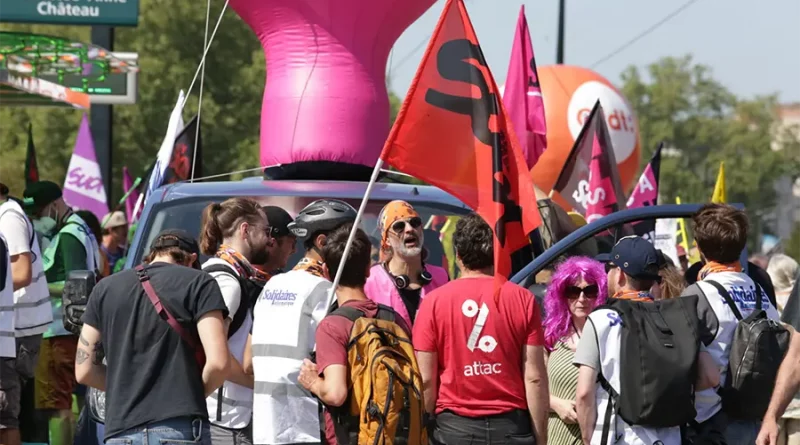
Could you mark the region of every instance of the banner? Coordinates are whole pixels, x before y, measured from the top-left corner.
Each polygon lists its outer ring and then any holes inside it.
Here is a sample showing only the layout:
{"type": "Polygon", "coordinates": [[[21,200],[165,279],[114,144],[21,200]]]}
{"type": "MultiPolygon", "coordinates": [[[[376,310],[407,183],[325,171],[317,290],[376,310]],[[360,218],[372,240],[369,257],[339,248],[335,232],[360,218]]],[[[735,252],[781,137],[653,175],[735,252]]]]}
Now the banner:
{"type": "Polygon", "coordinates": [[[671,219],[661,218],[663,219],[658,219],[656,223],[654,247],[662,252],[671,259],[676,266],[680,268],[681,263],[678,258],[677,249],[678,242],[677,238],[678,228],[678,219],[671,219]]]}
{"type": "Polygon", "coordinates": [[[40,178],[33,137],[32,130],[32,124],[29,122],[28,131],[28,136],[25,166],[25,181],[26,187],[33,183],[38,182],[40,178]]]}
{"type": "Polygon", "coordinates": [[[479,213],[494,230],[495,277],[499,286],[511,273],[511,253],[529,245],[528,234],[537,228],[540,222],[533,185],[526,163],[498,94],[498,89],[489,69],[462,0],[448,0],[407,95],[381,154],[381,159],[391,166],[448,192],[479,213]]]}
{"type": "Polygon", "coordinates": [[[63,199],[71,207],[76,210],[86,210],[90,211],[101,220],[109,211],[105,189],[99,166],[96,159],[96,155],[88,119],[85,113],[82,118],[72,156],[69,165],[63,189],[63,199]]]}
{"type": "MultiPolygon", "coordinates": [[[[627,203],[627,208],[634,208],[657,205],[658,197],[660,174],[661,153],[663,146],[663,141],[657,148],[650,161],[646,166],[627,203]]],[[[643,220],[632,223],[635,234],[653,242],[655,231],[655,220],[643,220]]]]}
{"type": "Polygon", "coordinates": [[[509,67],[502,99],[527,164],[528,170],[533,167],[547,147],[546,131],[545,110],[528,26],[523,5],[521,5],[516,32],[513,43],[509,67]]]}

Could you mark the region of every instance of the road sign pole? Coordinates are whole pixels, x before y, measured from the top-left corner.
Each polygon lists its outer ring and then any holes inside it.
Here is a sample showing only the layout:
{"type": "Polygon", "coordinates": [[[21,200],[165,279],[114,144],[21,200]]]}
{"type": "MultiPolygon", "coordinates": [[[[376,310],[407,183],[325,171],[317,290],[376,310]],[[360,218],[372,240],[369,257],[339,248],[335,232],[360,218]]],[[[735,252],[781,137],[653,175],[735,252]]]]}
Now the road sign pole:
{"type": "MultiPolygon", "coordinates": [[[[90,117],[90,126],[95,145],[97,160],[103,180],[105,190],[108,202],[113,202],[112,187],[113,180],[112,169],[112,141],[113,113],[111,105],[103,105],[97,104],[91,106],[90,117]]],[[[99,46],[110,51],[114,51],[114,28],[110,26],[91,26],[91,40],[92,44],[99,46]]]]}

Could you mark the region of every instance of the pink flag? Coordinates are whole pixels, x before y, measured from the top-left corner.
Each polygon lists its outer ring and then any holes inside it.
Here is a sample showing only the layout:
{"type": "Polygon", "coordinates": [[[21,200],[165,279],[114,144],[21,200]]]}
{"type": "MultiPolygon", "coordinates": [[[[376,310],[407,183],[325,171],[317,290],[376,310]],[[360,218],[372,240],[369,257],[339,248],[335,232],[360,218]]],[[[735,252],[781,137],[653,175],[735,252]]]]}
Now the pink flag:
{"type": "Polygon", "coordinates": [[[588,120],[585,125],[591,127],[588,132],[582,132],[584,136],[591,137],[592,148],[589,169],[588,186],[585,190],[583,202],[585,206],[585,216],[587,223],[625,208],[625,201],[616,160],[603,110],[598,101],[595,107],[597,111],[593,119],[588,120]]]}
{"type": "Polygon", "coordinates": [[[509,118],[513,125],[514,132],[517,136],[529,169],[533,167],[547,147],[545,113],[535,60],[523,4],[520,9],[516,33],[513,44],[509,68],[503,94],[503,101],[509,118]]]}
{"type": "MultiPolygon", "coordinates": [[[[658,198],[661,156],[661,151],[663,147],[663,143],[661,143],[654,153],[650,161],[645,168],[627,203],[627,208],[633,208],[657,205],[658,198]]],[[[656,220],[643,220],[632,223],[633,229],[636,234],[654,242],[655,236],[655,232],[656,220]]]]}
{"type": "MultiPolygon", "coordinates": [[[[126,214],[130,223],[131,223],[136,219],[133,214],[136,202],[138,201],[140,194],[138,190],[133,190],[127,197],[125,202],[126,214]]],[[[127,194],[134,185],[134,181],[125,165],[123,168],[123,194],[127,194]]]]}
{"type": "Polygon", "coordinates": [[[107,198],[99,166],[97,162],[93,141],[88,120],[84,113],[79,129],[71,159],[69,165],[63,189],[63,200],[75,210],[87,210],[92,212],[101,220],[108,212],[107,198]]]}

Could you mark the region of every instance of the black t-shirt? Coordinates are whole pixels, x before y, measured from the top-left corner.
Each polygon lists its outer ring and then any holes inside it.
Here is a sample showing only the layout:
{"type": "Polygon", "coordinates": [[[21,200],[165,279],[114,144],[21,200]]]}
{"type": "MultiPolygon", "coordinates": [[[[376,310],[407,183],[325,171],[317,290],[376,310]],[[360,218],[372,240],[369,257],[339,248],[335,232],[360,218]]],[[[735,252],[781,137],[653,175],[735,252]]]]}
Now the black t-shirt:
{"type": "Polygon", "coordinates": [[[0,291],[5,290],[5,286],[7,278],[7,276],[10,272],[9,268],[10,266],[7,260],[8,250],[6,243],[0,238],[0,291]]]}
{"type": "MultiPolygon", "coordinates": [[[[159,316],[140,283],[135,269],[129,269],[110,276],[98,282],[91,294],[83,319],[84,323],[99,329],[107,361],[105,438],[136,427],[177,417],[192,416],[208,418],[201,373],[191,347],[159,316]]],[[[228,311],[216,281],[203,271],[166,263],[156,263],[146,267],[153,287],[165,307],[187,329],[196,330],[196,322],[206,313],[218,310],[226,317],[228,311]]]]}
{"type": "Polygon", "coordinates": [[[404,289],[399,289],[398,291],[405,306],[408,312],[411,321],[413,325],[413,323],[421,301],[421,288],[413,289],[406,288],[404,289]]]}

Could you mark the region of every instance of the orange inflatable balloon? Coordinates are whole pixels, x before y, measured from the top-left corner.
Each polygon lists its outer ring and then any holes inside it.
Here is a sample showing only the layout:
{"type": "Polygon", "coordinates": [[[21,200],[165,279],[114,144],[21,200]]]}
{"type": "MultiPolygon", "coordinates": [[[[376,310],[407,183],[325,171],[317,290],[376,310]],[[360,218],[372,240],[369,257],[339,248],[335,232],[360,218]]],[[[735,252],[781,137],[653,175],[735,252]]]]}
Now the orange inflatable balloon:
{"type": "MultiPolygon", "coordinates": [[[[586,68],[565,65],[538,66],[538,72],[545,108],[547,128],[547,148],[531,172],[535,184],[547,193],[551,190],[582,127],[595,102],[599,98],[604,110],[622,182],[626,192],[631,190],[639,176],[640,144],[638,124],[632,108],[616,87],[600,75],[586,68]]],[[[562,205],[566,204],[562,199],[556,199],[562,205]]]]}

